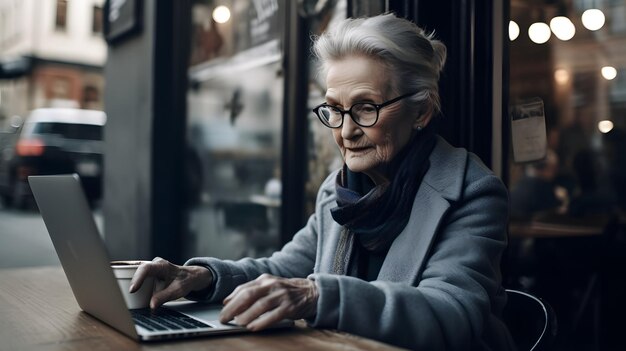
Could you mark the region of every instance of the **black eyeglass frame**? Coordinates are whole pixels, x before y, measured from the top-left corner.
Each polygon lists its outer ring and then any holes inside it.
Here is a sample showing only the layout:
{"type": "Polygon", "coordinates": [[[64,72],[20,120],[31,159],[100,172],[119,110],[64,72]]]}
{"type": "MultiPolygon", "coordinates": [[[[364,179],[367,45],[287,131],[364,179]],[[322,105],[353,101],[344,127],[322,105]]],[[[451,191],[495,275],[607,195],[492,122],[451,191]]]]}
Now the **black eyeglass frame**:
{"type": "Polygon", "coordinates": [[[377,104],[369,102],[358,102],[352,105],[348,110],[344,110],[335,106],[330,105],[326,103],[323,103],[313,108],[312,110],[316,115],[321,122],[327,127],[333,129],[341,128],[344,120],[345,114],[349,114],[350,118],[359,126],[365,128],[374,126],[377,122],[379,118],[381,109],[405,98],[414,95],[418,92],[412,92],[397,97],[387,101],[380,104],[377,104]],[[352,110],[355,106],[366,104],[374,106],[376,109],[376,117],[374,121],[370,124],[366,125],[360,123],[353,117],[352,110]],[[329,125],[326,119],[319,114],[319,109],[323,107],[328,107],[336,110],[341,113],[341,123],[337,126],[333,126],[329,125]]]}

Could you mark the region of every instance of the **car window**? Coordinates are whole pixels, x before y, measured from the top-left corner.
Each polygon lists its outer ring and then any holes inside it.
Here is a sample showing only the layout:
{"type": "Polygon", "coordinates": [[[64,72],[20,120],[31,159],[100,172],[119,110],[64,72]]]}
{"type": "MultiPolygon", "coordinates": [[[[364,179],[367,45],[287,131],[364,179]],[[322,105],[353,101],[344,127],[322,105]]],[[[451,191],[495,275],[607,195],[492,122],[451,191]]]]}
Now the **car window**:
{"type": "Polygon", "coordinates": [[[35,125],[32,131],[33,134],[56,134],[68,139],[91,140],[102,140],[102,126],[95,125],[81,124],[58,123],[48,122],[42,122],[35,125]]]}

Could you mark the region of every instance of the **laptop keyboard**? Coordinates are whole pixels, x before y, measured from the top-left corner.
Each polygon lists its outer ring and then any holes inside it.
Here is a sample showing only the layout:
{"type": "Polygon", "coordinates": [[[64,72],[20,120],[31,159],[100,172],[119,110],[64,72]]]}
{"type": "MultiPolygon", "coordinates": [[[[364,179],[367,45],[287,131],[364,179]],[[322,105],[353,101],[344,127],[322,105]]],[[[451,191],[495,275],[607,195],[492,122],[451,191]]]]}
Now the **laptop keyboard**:
{"type": "Polygon", "coordinates": [[[156,310],[151,310],[149,307],[144,309],[136,309],[130,310],[133,319],[136,324],[150,331],[158,331],[177,330],[190,329],[211,328],[211,326],[176,311],[165,308],[160,308],[156,310]]]}

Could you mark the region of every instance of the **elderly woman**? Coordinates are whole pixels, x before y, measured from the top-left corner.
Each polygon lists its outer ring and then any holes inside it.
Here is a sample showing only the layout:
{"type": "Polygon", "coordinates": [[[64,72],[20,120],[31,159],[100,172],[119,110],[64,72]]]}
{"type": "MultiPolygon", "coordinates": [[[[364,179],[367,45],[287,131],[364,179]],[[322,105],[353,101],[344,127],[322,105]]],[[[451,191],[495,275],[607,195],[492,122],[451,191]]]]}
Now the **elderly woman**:
{"type": "Polygon", "coordinates": [[[451,146],[435,134],[429,122],[439,112],[438,79],[446,57],[445,46],[409,21],[388,14],[365,19],[347,19],[335,30],[318,38],[313,49],[321,63],[327,86],[326,101],[313,110],[324,125],[330,129],[345,161],[343,168],[331,174],[319,189],[315,211],[306,224],[282,250],[268,258],[227,261],[211,258],[193,258],[181,267],[158,258],[137,270],[131,290],[136,290],[147,274],[169,282],[168,287],[154,295],[150,306],[154,308],[169,300],[185,296],[192,299],[225,303],[220,317],[223,322],[234,321],[252,330],[261,330],[282,319],[306,319],[311,327],[338,329],[404,347],[432,350],[511,350],[509,335],[499,316],[506,299],[500,280],[500,258],[506,246],[507,194],[504,186],[474,155],[451,146]]]}

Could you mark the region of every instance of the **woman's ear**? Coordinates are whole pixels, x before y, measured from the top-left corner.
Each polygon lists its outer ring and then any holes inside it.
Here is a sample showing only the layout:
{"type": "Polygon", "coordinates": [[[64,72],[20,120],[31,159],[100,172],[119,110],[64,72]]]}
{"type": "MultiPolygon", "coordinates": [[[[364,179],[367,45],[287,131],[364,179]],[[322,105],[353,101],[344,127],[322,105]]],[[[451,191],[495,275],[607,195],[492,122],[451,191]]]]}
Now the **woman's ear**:
{"type": "Polygon", "coordinates": [[[419,115],[416,119],[413,125],[413,129],[416,130],[420,131],[424,129],[429,123],[432,118],[432,112],[428,111],[427,112],[419,115]]]}

